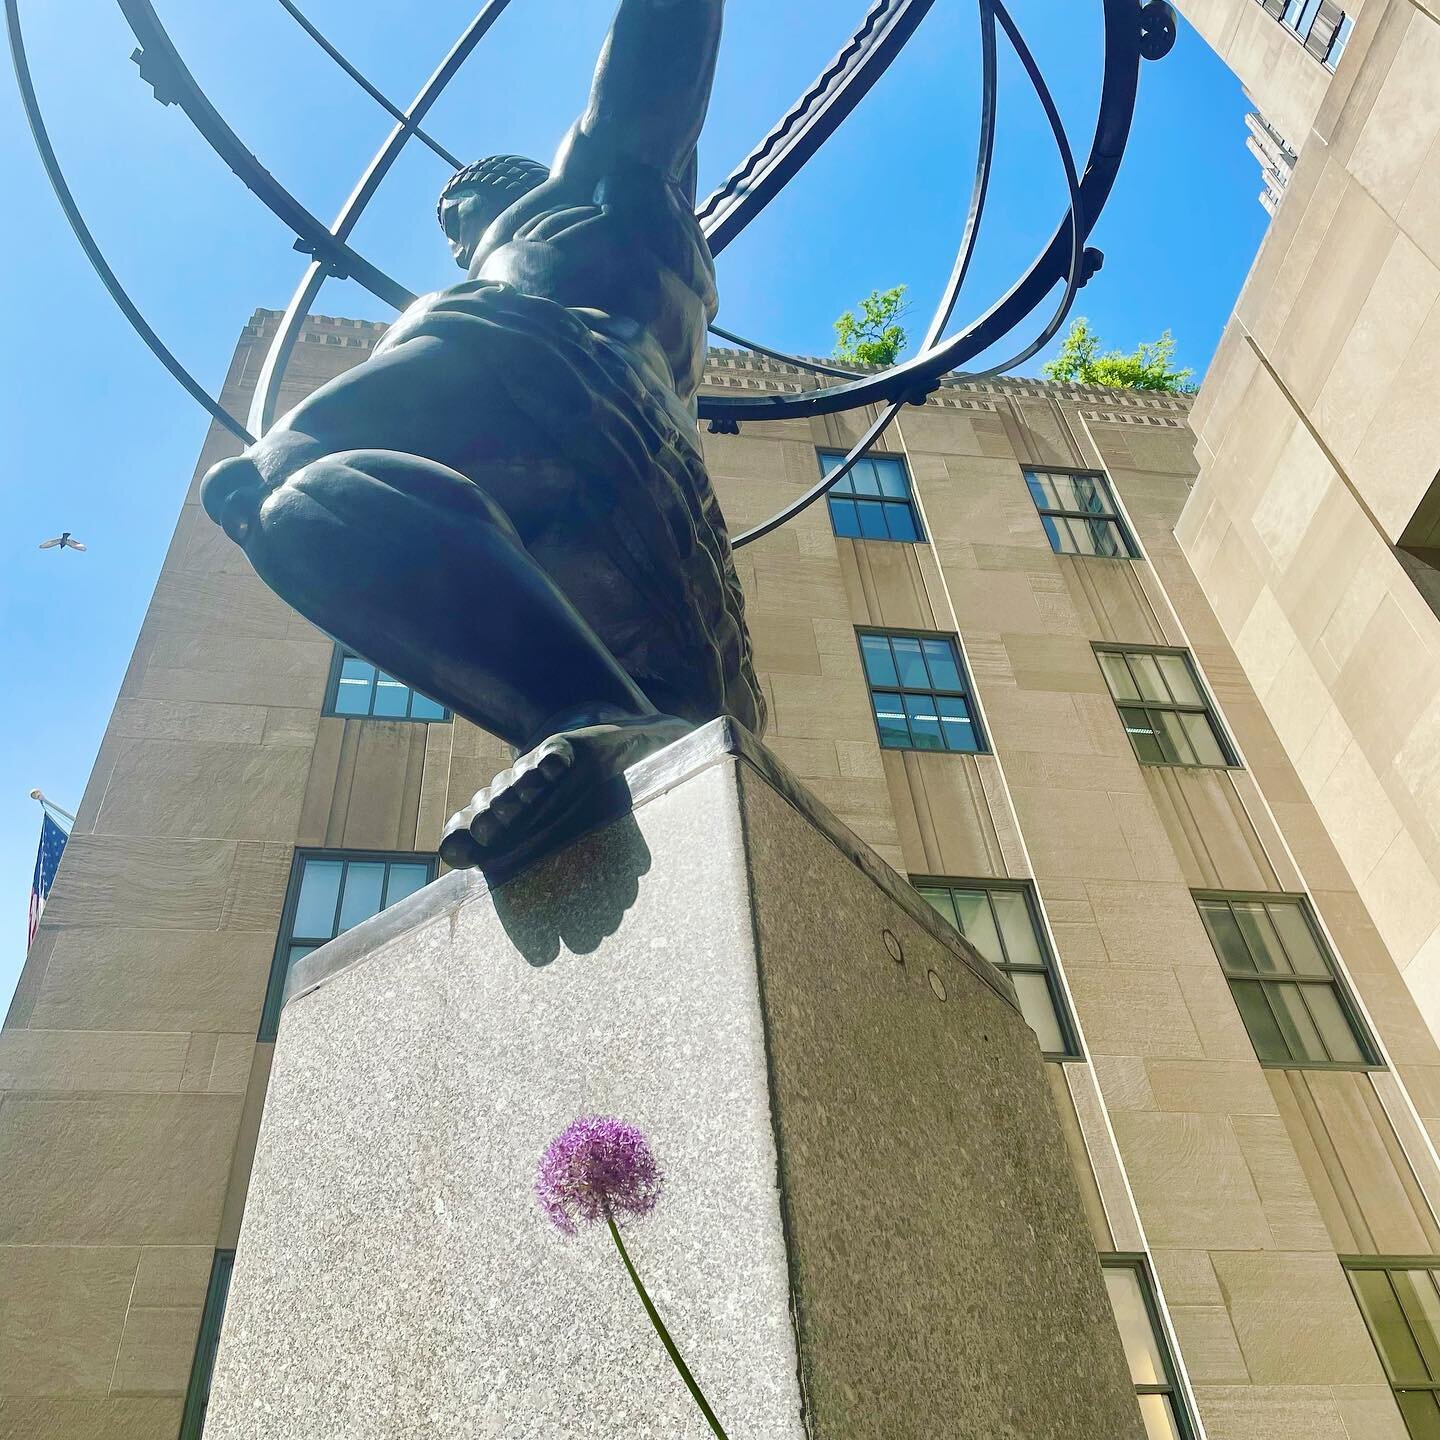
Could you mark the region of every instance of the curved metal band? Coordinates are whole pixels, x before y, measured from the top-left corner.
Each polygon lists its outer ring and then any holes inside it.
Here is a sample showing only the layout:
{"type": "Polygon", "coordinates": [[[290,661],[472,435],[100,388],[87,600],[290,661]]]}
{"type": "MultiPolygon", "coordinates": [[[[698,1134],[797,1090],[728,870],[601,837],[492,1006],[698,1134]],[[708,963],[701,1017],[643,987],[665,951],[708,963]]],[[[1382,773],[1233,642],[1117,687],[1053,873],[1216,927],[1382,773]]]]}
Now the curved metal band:
{"type": "Polygon", "coordinates": [[[34,87],[25,49],[18,10],[18,0],[5,0],[8,40],[21,100],[39,157],[61,207],[81,247],[111,297],[142,340],[185,390],[221,424],[245,443],[254,441],[248,430],[201,386],[167,347],[139,312],[109,265],[81,215],[49,139],[34,87]]]}
{"type": "Polygon", "coordinates": [[[277,1],[316,44],[357,84],[394,118],[405,124],[415,137],[456,170],[463,168],[465,163],[444,147],[417,124],[411,123],[402,111],[340,52],[291,0],[277,1]]]}
{"type": "Polygon", "coordinates": [[[843,463],[787,507],[764,522],[744,532],[731,542],[732,549],[737,549],[762,538],[789,521],[820,499],[841,480],[845,478],[873,446],[906,402],[898,401],[888,404],[846,457],[843,463]]]}
{"type": "Polygon", "coordinates": [[[148,0],[118,0],[119,6],[141,46],[135,57],[143,78],[152,85],[161,104],[178,104],[202,135],[243,183],[298,237],[297,247],[312,254],[337,276],[352,278],[385,302],[403,310],[415,297],[411,292],[341,242],[262,166],[212,105],[182,60],[148,0]]]}
{"type": "MultiPolygon", "coordinates": [[[[1072,215],[1066,215],[1043,253],[1010,291],[968,328],[893,369],[846,384],[797,395],[748,397],[707,395],[700,397],[699,417],[728,424],[744,421],[818,416],[897,398],[902,399],[933,388],[939,378],[988,348],[1020,324],[1070,271],[1073,250],[1072,215]]],[[[1139,0],[1105,0],[1105,73],[1095,137],[1078,191],[1081,250],[1113,187],[1134,114],[1140,63],[1139,0]]]]}
{"type": "MultiPolygon", "coordinates": [[[[1080,283],[1084,245],[1080,215],[1080,184],[1070,143],[1061,118],[1028,45],[1001,0],[980,0],[985,47],[984,68],[989,90],[982,120],[981,150],[970,216],[975,225],[968,222],[954,275],[933,321],[931,330],[943,327],[956,301],[973,246],[993,149],[995,111],[992,103],[995,78],[995,22],[998,17],[1041,102],[1061,156],[1068,190],[1071,251],[1066,288],[1052,317],[1036,339],[1019,354],[988,371],[968,378],[977,381],[1009,370],[1041,349],[1058,329],[1071,308],[1080,283]]],[[[838,468],[800,498],[732,542],[735,549],[782,526],[834,487],[868,451],[905,402],[893,401],[838,468]]]]}
{"type": "Polygon", "coordinates": [[[699,206],[696,212],[713,254],[717,255],[763,210],[844,121],[893,62],[932,7],[934,0],[876,0],[854,35],[800,99],[721,186],[699,206]]]}
{"type": "Polygon", "coordinates": [[[820,361],[796,356],[769,348],[712,324],[709,328],[709,334],[771,359],[798,367],[814,373],[849,379],[860,378],[860,372],[843,369],[820,361]]]}
{"type": "MultiPolygon", "coordinates": [[[[407,111],[371,160],[335,220],[331,233],[340,240],[347,238],[413,132],[415,123],[428,112],[457,72],[512,0],[488,0],[417,94],[407,111]]],[[[276,334],[262,364],[249,415],[250,428],[258,435],[266,433],[275,417],[283,375],[307,314],[327,277],[326,267],[318,261],[311,262],[287,305],[276,334]]]]}

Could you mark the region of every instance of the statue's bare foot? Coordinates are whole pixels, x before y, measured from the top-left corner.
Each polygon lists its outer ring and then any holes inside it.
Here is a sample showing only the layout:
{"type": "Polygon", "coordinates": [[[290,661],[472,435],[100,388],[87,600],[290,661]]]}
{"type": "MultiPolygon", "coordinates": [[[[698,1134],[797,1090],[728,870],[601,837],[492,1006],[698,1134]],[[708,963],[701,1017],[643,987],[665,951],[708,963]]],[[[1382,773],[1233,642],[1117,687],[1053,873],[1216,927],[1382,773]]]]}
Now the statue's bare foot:
{"type": "Polygon", "coordinates": [[[599,724],[562,731],[541,742],[476,794],[472,803],[453,816],[446,826],[438,849],[442,859],[453,868],[473,868],[500,859],[512,860],[543,848],[548,835],[562,827],[587,796],[640,760],[690,733],[694,726],[673,716],[654,715],[631,720],[599,724]]]}

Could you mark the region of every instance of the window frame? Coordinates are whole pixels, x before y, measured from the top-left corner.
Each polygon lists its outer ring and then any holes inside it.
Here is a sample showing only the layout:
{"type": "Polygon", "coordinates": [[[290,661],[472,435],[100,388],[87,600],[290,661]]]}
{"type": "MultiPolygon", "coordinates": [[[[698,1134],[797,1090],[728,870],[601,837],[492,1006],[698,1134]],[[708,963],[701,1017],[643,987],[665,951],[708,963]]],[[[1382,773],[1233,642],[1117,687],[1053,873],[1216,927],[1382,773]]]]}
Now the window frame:
{"type": "MultiPolygon", "coordinates": [[[[906,498],[880,496],[870,497],[843,492],[837,497],[833,487],[826,492],[826,510],[835,538],[866,541],[887,544],[921,544],[927,542],[927,535],[915,500],[914,481],[907,458],[902,454],[871,449],[862,459],[892,462],[899,465],[904,476],[906,488],[906,498]],[[873,502],[880,505],[883,510],[886,505],[905,505],[916,533],[914,538],[899,539],[893,536],[842,536],[835,528],[834,513],[830,502],[836,498],[873,502]]],[[[828,457],[836,457],[842,460],[850,454],[847,450],[817,445],[816,455],[822,479],[828,475],[823,462],[828,457]]]]}
{"type": "MultiPolygon", "coordinates": [[[[357,721],[374,720],[406,724],[445,724],[453,722],[453,713],[448,707],[441,705],[442,715],[434,718],[418,717],[408,714],[401,716],[376,715],[373,711],[374,687],[371,696],[372,710],[365,714],[347,714],[336,709],[344,661],[353,658],[373,667],[377,677],[384,673],[377,664],[347,646],[334,642],[321,716],[357,721]]],[[[412,709],[416,695],[434,704],[441,704],[406,684],[410,697],[406,709],[412,709]]]]}
{"type": "Polygon", "coordinates": [[[1144,559],[1143,552],[1120,508],[1114,485],[1105,470],[1025,464],[1021,468],[1028,495],[1039,517],[1052,553],[1085,560],[1130,561],[1144,559]],[[1030,475],[1059,475],[1097,480],[1111,507],[1106,512],[1092,512],[1042,506],[1029,484],[1030,475]],[[1124,553],[1117,555],[1097,555],[1075,550],[1057,549],[1043,521],[1048,518],[1087,521],[1107,521],[1114,525],[1119,536],[1124,553]]]}
{"type": "Polygon", "coordinates": [[[1388,1070],[1375,1039],[1356,1002],[1348,982],[1323,931],[1307,894],[1281,891],[1237,891],[1195,888],[1191,893],[1201,923],[1251,1043],[1261,1068],[1283,1070],[1295,1069],[1364,1072],[1388,1070]],[[1366,1058],[1359,1061],[1264,1059],[1234,993],[1234,982],[1259,983],[1273,1018],[1275,1010],[1266,985],[1330,986],[1358,1049],[1366,1058]],[[1223,902],[1232,906],[1234,902],[1257,902],[1288,905],[1298,910],[1329,972],[1328,976],[1293,974],[1241,971],[1228,968],[1215,943],[1200,906],[1201,901],[1223,902]]]}
{"type": "Polygon", "coordinates": [[[1137,1275],[1147,1316],[1166,1379],[1165,1384],[1131,1384],[1136,1397],[1157,1394],[1169,1396],[1181,1440],[1196,1440],[1197,1433],[1188,1390],[1182,1382],[1170,1331],[1161,1306],[1148,1255],[1140,1252],[1100,1252],[1099,1257],[1101,1269],[1126,1270],[1137,1275]]]}
{"type": "MultiPolygon", "coordinates": [[[[257,1031],[257,1042],[272,1043],[276,1038],[290,966],[289,951],[293,945],[307,943],[303,937],[297,939],[292,932],[301,897],[302,882],[306,863],[313,859],[347,862],[423,865],[428,869],[427,885],[437,879],[439,858],[435,852],[415,851],[383,851],[322,847],[296,847],[293,853],[271,966],[257,1031]]],[[[344,873],[337,897],[337,908],[344,897],[344,873]]],[[[390,878],[387,868],[386,889],[390,878]]]]}
{"type": "Polygon", "coordinates": [[[982,891],[988,896],[994,892],[1018,893],[1022,896],[1042,958],[1040,966],[1010,962],[1002,925],[991,901],[991,915],[1006,961],[1002,965],[985,959],[1007,977],[1013,972],[1043,975],[1051,998],[1052,1009],[1066,1049],[1058,1052],[1041,1051],[1044,1060],[1060,1063],[1080,1063],[1085,1058],[1067,996],[1060,982],[1058,962],[1043,920],[1037,889],[1032,881],[990,877],[965,877],[913,874],[908,879],[913,888],[982,891]]]}
{"type": "MultiPolygon", "coordinates": [[[[1111,698],[1139,765],[1155,768],[1199,771],[1242,770],[1243,766],[1209,688],[1191,650],[1187,647],[1098,641],[1091,644],[1106,692],[1111,698]],[[1151,760],[1142,756],[1129,729],[1122,707],[1151,711],[1204,715],[1223,758],[1221,765],[1185,761],[1151,760]],[[1165,655],[1181,657],[1203,702],[1160,702],[1139,698],[1133,701],[1115,696],[1101,658],[1102,654],[1129,655],[1165,655]]],[[[1138,697],[1141,688],[1137,683],[1135,687],[1138,697]]]]}
{"type": "MultiPolygon", "coordinates": [[[[1390,1365],[1371,1326],[1351,1276],[1356,1271],[1386,1273],[1424,1270],[1432,1273],[1440,1270],[1440,1255],[1407,1256],[1385,1255],[1342,1255],[1338,1256],[1358,1312],[1371,1341],[1407,1433],[1411,1433],[1398,1399],[1401,1393],[1432,1394],[1440,1406],[1440,1380],[1424,1383],[1398,1382],[1390,1378],[1390,1365]]],[[[1395,1291],[1395,1297],[1418,1353],[1423,1356],[1423,1350],[1414,1340],[1414,1330],[1399,1294],[1395,1291]]]]}
{"type": "MultiPolygon", "coordinates": [[[[953,756],[993,753],[976,699],[974,685],[958,633],[866,625],[855,627],[857,649],[878,743],[882,752],[932,754],[953,756]],[[952,749],[943,743],[937,750],[914,745],[902,746],[885,744],[874,700],[877,691],[891,694],[964,699],[976,743],[975,749],[952,749]],[[922,689],[897,683],[893,685],[872,683],[866,664],[863,641],[866,636],[906,639],[944,641],[949,645],[963,686],[961,690],[943,689],[922,689]]],[[[906,724],[913,740],[907,711],[906,724]]]]}
{"type": "Polygon", "coordinates": [[[228,1300],[236,1252],[232,1249],[215,1250],[187,1386],[178,1440],[201,1440],[207,1414],[215,1364],[228,1300]]]}

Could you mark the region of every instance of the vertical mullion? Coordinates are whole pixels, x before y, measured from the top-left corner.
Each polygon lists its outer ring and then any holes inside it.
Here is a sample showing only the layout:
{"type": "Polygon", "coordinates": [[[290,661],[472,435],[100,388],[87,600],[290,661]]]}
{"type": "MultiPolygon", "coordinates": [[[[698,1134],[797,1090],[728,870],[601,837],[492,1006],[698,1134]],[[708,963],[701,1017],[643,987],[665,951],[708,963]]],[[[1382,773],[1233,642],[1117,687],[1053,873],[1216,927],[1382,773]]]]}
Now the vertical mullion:
{"type": "Polygon", "coordinates": [[[392,870],[391,863],[386,860],[384,867],[380,905],[380,912],[388,907],[388,893],[392,870]]]}
{"type": "Polygon", "coordinates": [[[378,685],[378,667],[370,665],[371,673],[367,688],[367,704],[365,713],[367,717],[373,717],[378,685]]]}
{"type": "MultiPolygon", "coordinates": [[[[1289,1061],[1303,1061],[1304,1057],[1296,1055],[1286,1032],[1286,1026],[1271,994],[1272,985],[1276,983],[1262,978],[1259,982],[1262,995],[1271,1014],[1282,1043],[1286,1050],[1289,1061]]],[[[1311,1013],[1306,1005],[1306,1014],[1311,1013]]]]}
{"type": "MultiPolygon", "coordinates": [[[[1328,1063],[1339,1063],[1331,1050],[1323,1028],[1318,1022],[1308,999],[1308,986],[1304,984],[1296,984],[1296,989],[1301,1000],[1302,1005],[1314,1028],[1328,1063]]],[[[1345,1014],[1344,1007],[1340,1006],[1343,1015],[1345,1014]]]]}
{"type": "Polygon", "coordinates": [[[1010,962],[1008,948],[998,914],[994,904],[993,891],[986,887],[984,892],[1001,951],[1002,961],[1002,967],[1008,975],[1010,962]]]}
{"type": "Polygon", "coordinates": [[[329,939],[339,934],[339,921],[343,905],[348,879],[349,860],[341,860],[342,869],[332,921],[332,925],[329,939]]]}

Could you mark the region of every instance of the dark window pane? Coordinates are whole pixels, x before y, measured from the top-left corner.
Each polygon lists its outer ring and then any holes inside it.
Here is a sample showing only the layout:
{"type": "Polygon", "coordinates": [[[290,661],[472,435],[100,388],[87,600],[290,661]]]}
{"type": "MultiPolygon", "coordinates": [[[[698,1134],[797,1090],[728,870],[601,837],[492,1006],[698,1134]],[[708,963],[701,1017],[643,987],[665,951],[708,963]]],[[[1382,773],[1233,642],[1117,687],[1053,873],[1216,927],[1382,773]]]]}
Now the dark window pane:
{"type": "Polygon", "coordinates": [[[347,868],[340,910],[339,933],[378,913],[381,909],[386,867],[382,862],[351,862],[347,868]]]}
{"type": "Polygon", "coordinates": [[[330,939],[335,933],[335,919],[343,866],[342,862],[313,859],[306,859],[303,866],[299,898],[291,931],[293,936],[315,939],[330,939]]]}
{"type": "Polygon", "coordinates": [[[416,720],[433,721],[443,720],[445,716],[445,708],[427,697],[414,692],[411,705],[411,718],[416,720]]]}
{"type": "Polygon", "coordinates": [[[1120,706],[1120,714],[1137,755],[1142,762],[1158,764],[1167,763],[1159,741],[1145,711],[1136,707],[1120,706]]]}
{"type": "Polygon", "coordinates": [[[1230,969],[1255,972],[1257,967],[1243,934],[1227,902],[1202,900],[1198,902],[1200,911],[1210,933],[1211,939],[1223,966],[1230,969]]]}
{"type": "Polygon", "coordinates": [[[342,661],[337,686],[334,705],[335,712],[340,715],[367,715],[370,710],[375,673],[375,668],[357,657],[347,656],[342,661]]]}
{"type": "Polygon", "coordinates": [[[1229,983],[1238,1008],[1248,1031],[1258,1058],[1262,1061],[1283,1063],[1298,1058],[1290,1051],[1265,994],[1266,986],[1259,982],[1240,981],[1232,979],[1229,983]]]}
{"type": "Polygon", "coordinates": [[[928,666],[930,682],[936,690],[962,691],[964,688],[956,661],[955,652],[948,641],[927,639],[921,643],[928,666]]]}
{"type": "Polygon", "coordinates": [[[377,676],[374,703],[372,712],[376,717],[387,718],[404,718],[408,712],[410,693],[409,688],[394,678],[382,673],[377,676]]]}
{"type": "Polygon", "coordinates": [[[861,636],[862,655],[868,680],[874,685],[896,685],[900,684],[888,638],[878,635],[866,634],[861,636]]]}
{"type": "Polygon", "coordinates": [[[860,500],[856,502],[862,538],[884,540],[889,538],[885,519],[884,506],[877,501],[860,500]]]}
{"type": "Polygon", "coordinates": [[[1387,1273],[1382,1270],[1357,1269],[1350,1272],[1351,1284],[1383,1364],[1391,1381],[1398,1384],[1427,1382],[1429,1378],[1421,1355],[1387,1273]]]}
{"type": "Polygon", "coordinates": [[[878,481],[881,493],[892,498],[908,499],[910,491],[906,469],[903,461],[893,458],[873,457],[872,462],[878,481]]]}
{"type": "Polygon", "coordinates": [[[973,753],[981,749],[967,700],[957,696],[940,696],[936,698],[942,732],[947,749],[958,752],[973,753]]]}
{"type": "Polygon", "coordinates": [[[385,894],[384,903],[387,908],[422,888],[428,883],[428,867],[422,864],[392,863],[389,867],[389,876],[385,894]]]}
{"type": "Polygon", "coordinates": [[[924,690],[930,688],[929,676],[925,665],[920,641],[914,637],[892,636],[891,643],[899,674],[899,682],[902,687],[924,690]]]}
{"type": "Polygon", "coordinates": [[[918,524],[909,503],[888,503],[884,507],[891,540],[906,542],[914,542],[920,539],[918,524]]]}
{"type": "Polygon", "coordinates": [[[1428,1380],[1440,1383],[1440,1327],[1440,1299],[1436,1293],[1435,1272],[1427,1270],[1401,1270],[1391,1272],[1391,1280],[1408,1324],[1423,1360],[1428,1380]]]}
{"type": "Polygon", "coordinates": [[[872,699],[882,746],[889,748],[910,748],[910,738],[900,695],[883,692],[872,692],[872,699]]]}
{"type": "Polygon", "coordinates": [[[1172,711],[1160,709],[1148,709],[1148,714],[1166,763],[1187,765],[1196,763],[1195,756],[1179,714],[1172,711]]]}
{"type": "Polygon", "coordinates": [[[1312,1020],[1320,1034],[1331,1061],[1343,1063],[1364,1063],[1365,1057],[1349,1019],[1333,986],[1328,984],[1313,984],[1297,988],[1305,1000],[1312,1020]]]}
{"type": "Polygon", "coordinates": [[[855,502],[849,499],[836,499],[833,494],[828,500],[834,534],[842,538],[859,538],[861,534],[860,525],[855,502]]]}
{"type": "Polygon", "coordinates": [[[1274,1014],[1292,1057],[1298,1060],[1325,1061],[1330,1058],[1298,986],[1271,982],[1266,987],[1274,1014]]]}
{"type": "Polygon", "coordinates": [[[1046,976],[1040,973],[1011,971],[1009,975],[1017,993],[1023,1015],[1035,1033],[1041,1049],[1048,1054],[1064,1054],[1067,1047],[1056,1014],[1049,983],[1046,976]]]}
{"type": "Polygon", "coordinates": [[[907,695],[903,697],[906,713],[909,720],[912,745],[919,750],[939,750],[945,748],[933,698],[927,695],[907,695]]]}
{"type": "Polygon", "coordinates": [[[1440,1398],[1433,1392],[1398,1392],[1396,1398],[1409,1435],[1412,1440],[1440,1440],[1440,1398]]]}
{"type": "Polygon", "coordinates": [[[1278,937],[1271,922],[1267,908],[1261,901],[1236,901],[1230,903],[1236,922],[1257,968],[1263,973],[1287,974],[1291,971],[1278,937]]]}

